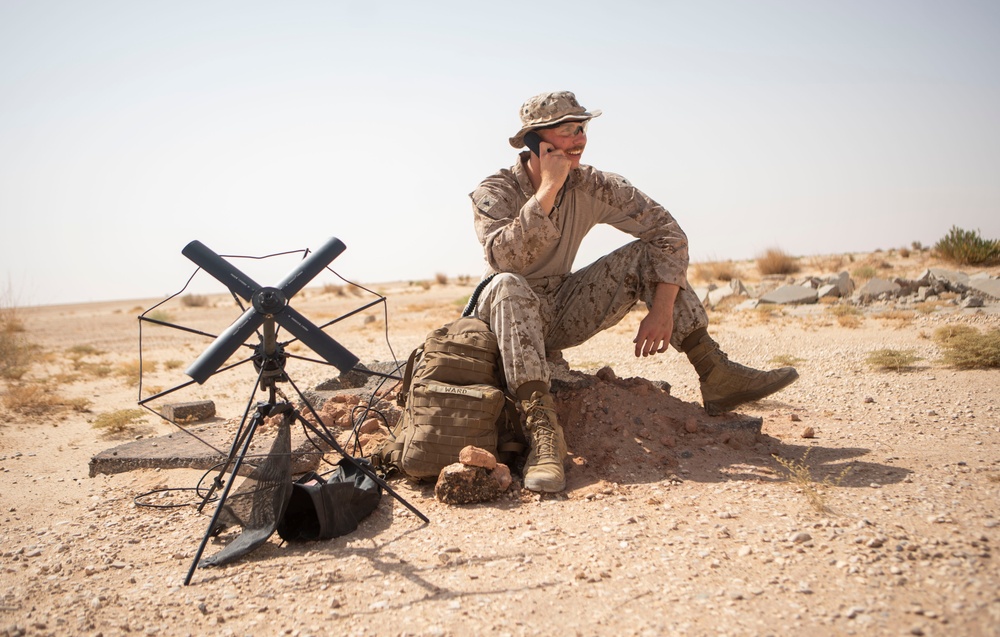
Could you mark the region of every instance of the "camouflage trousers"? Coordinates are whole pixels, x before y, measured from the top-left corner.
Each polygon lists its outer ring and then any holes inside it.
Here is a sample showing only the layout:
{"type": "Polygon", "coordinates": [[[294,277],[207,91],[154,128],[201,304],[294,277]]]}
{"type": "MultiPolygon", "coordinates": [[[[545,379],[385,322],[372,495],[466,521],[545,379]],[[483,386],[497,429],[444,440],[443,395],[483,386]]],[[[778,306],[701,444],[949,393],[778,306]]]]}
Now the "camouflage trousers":
{"type": "MultiPolygon", "coordinates": [[[[528,381],[542,381],[548,386],[549,374],[545,353],[578,345],[621,321],[639,300],[651,305],[656,286],[645,244],[636,240],[572,274],[530,280],[513,273],[498,273],[482,291],[475,309],[475,316],[489,324],[499,340],[504,371],[508,386],[513,391],[528,381]]],[[[686,287],[678,293],[674,308],[674,328],[670,343],[677,350],[685,337],[697,329],[708,326],[708,317],[696,294],[686,287]]]]}

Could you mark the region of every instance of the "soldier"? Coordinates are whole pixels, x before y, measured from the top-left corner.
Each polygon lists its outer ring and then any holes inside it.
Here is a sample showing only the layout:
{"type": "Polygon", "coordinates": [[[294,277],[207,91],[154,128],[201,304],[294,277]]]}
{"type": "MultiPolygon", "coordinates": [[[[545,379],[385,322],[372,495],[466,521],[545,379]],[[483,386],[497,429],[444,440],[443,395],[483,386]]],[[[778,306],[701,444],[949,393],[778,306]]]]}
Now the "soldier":
{"type": "Polygon", "coordinates": [[[521,152],[515,165],[486,178],[471,195],[477,234],[485,253],[488,274],[475,305],[475,315],[489,324],[498,338],[508,387],[525,408],[530,450],[524,469],[524,486],[532,491],[559,492],[565,488],[563,461],[567,449],[550,394],[546,354],[579,344],[619,322],[639,300],[648,308],[633,342],[636,357],[664,353],[669,345],[686,354],[699,376],[704,408],[714,416],[746,402],[760,399],[789,385],[799,376],[793,367],[762,372],[730,361],[707,332],[708,316],[687,282],[688,239],[670,213],[620,176],[581,164],[589,121],[602,113],[586,111],[571,92],[563,91],[532,96],[520,108],[521,129],[508,141],[517,150],[528,144],[533,150],[521,152]],[[581,241],[593,227],[603,222],[633,236],[637,239],[575,272],[570,271],[581,241]]]}

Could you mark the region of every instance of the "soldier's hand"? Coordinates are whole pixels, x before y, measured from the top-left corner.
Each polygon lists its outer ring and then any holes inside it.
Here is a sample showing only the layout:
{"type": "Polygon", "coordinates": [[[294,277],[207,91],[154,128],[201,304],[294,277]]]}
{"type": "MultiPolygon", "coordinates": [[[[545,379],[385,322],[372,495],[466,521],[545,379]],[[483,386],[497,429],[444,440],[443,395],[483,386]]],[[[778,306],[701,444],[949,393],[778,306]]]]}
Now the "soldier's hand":
{"type": "Polygon", "coordinates": [[[665,352],[669,345],[673,327],[673,317],[672,312],[662,314],[650,311],[641,321],[636,338],[634,339],[635,347],[635,356],[647,356],[665,352]]]}
{"type": "Polygon", "coordinates": [[[539,147],[539,156],[542,185],[551,187],[557,190],[561,188],[565,182],[572,167],[572,160],[563,150],[556,150],[554,145],[543,141],[539,147]]]}

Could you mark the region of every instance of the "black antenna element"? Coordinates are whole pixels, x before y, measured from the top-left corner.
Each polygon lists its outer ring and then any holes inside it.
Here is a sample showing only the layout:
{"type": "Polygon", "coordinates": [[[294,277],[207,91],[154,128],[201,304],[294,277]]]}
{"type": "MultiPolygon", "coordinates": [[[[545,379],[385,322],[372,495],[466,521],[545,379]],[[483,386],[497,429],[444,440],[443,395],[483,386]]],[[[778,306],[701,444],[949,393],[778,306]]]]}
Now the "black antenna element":
{"type": "MultiPolygon", "coordinates": [[[[288,300],[302,289],[334,259],[346,249],[345,244],[335,237],[328,240],[326,244],[306,258],[275,287],[261,286],[199,241],[191,241],[181,253],[235,293],[252,305],[204,351],[185,373],[201,385],[218,370],[264,323],[266,318],[271,318],[314,352],[344,373],[352,370],[359,361],[357,357],[287,304],[288,300]]],[[[270,339],[265,339],[265,349],[276,347],[270,339]]],[[[275,351],[264,351],[270,357],[275,351]]]]}

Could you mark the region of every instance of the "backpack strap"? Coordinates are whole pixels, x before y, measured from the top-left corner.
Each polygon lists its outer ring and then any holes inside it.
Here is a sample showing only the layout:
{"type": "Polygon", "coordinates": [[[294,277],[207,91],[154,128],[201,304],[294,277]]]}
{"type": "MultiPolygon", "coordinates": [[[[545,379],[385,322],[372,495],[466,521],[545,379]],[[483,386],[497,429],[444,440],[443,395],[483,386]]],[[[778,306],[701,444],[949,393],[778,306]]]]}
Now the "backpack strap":
{"type": "Polygon", "coordinates": [[[413,373],[415,362],[419,355],[423,350],[422,346],[413,350],[407,360],[402,382],[402,386],[397,396],[397,405],[401,407],[405,407],[406,402],[412,380],[413,373]]]}

